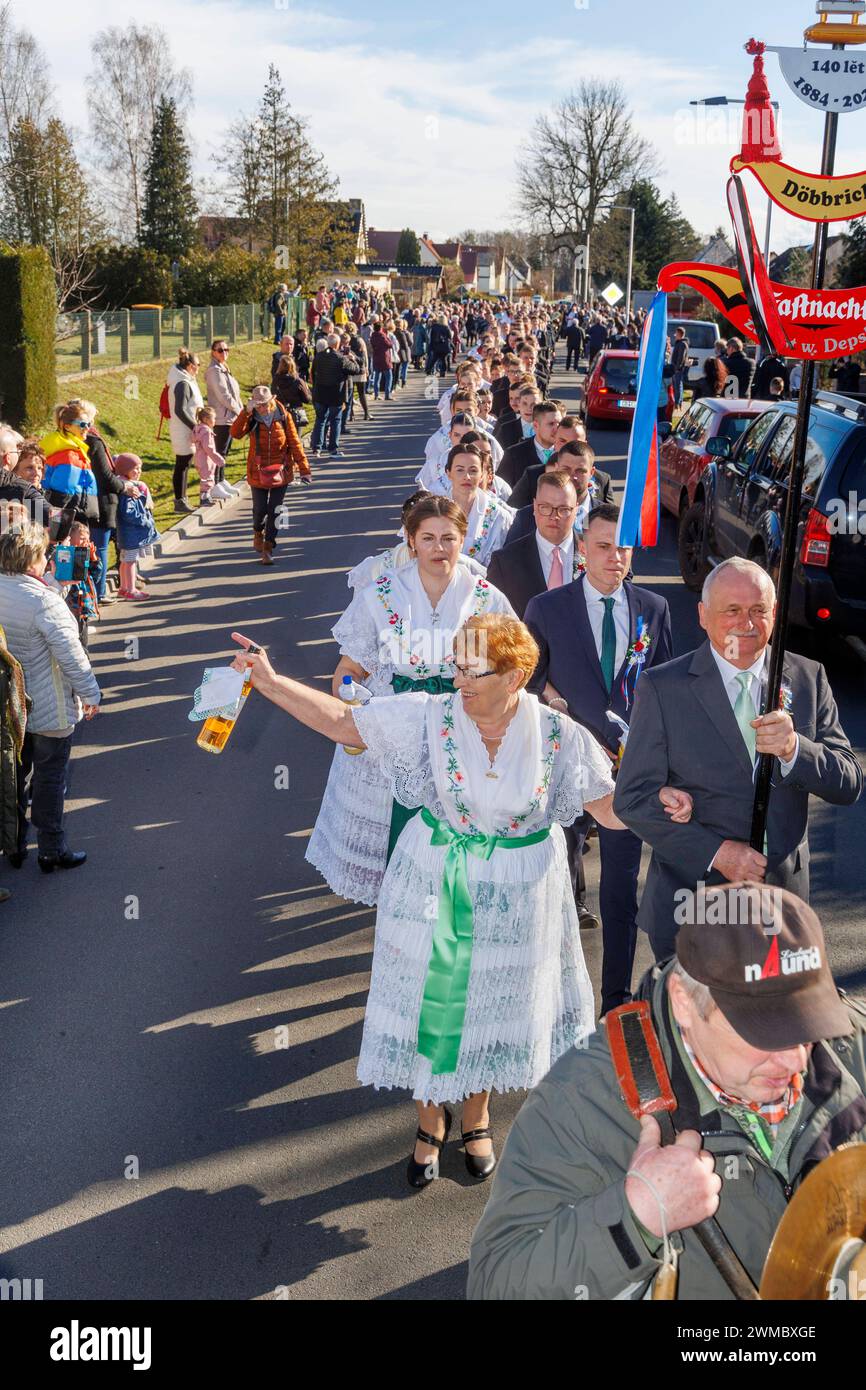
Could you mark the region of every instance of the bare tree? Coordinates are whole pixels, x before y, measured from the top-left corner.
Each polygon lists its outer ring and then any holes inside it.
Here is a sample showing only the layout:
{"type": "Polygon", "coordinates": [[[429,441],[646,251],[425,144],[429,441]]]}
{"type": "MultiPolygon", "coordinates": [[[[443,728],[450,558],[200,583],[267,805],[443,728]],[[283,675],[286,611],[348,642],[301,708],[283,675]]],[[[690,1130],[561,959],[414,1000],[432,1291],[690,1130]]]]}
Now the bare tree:
{"type": "Polygon", "coordinates": [[[262,131],[260,121],[255,117],[241,115],[235,119],[229,127],[220,149],[214,156],[214,162],[226,175],[224,197],[232,211],[246,223],[247,249],[252,253],[258,216],[265,188],[262,153],[262,131]]]}
{"type": "Polygon", "coordinates": [[[600,212],[609,205],[617,191],[639,174],[649,178],[657,171],[658,161],[653,147],[636,132],[621,83],[585,79],[547,115],[539,116],[521,156],[517,176],[518,208],[534,230],[544,236],[552,252],[566,249],[573,260],[572,289],[576,293],[578,264],[600,212]]]}
{"type": "Polygon", "coordinates": [[[166,33],[158,26],[128,25],[125,30],[113,26],[97,34],[92,44],[93,68],[87,85],[92,140],[106,178],[104,191],[111,204],[118,229],[128,237],[140,238],[144,192],[144,177],[157,108],[162,98],[173,99],[182,118],[192,101],[192,88],[189,70],[175,67],[166,33]]]}
{"type": "Polygon", "coordinates": [[[15,28],[10,4],[0,5],[0,145],[4,151],[8,149],[10,134],[17,123],[23,119],[40,125],[52,102],[52,88],[47,60],[31,34],[15,28]]]}

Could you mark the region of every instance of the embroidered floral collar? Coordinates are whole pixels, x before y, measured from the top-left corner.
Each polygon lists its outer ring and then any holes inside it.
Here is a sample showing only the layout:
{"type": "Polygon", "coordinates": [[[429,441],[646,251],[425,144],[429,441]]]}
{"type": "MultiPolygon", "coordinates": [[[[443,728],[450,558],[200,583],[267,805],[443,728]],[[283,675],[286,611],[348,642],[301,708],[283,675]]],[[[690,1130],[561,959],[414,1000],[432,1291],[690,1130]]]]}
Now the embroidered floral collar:
{"type": "MultiPolygon", "coordinates": [[[[452,693],[442,704],[442,718],[439,732],[446,758],[445,762],[448,786],[459,821],[468,834],[483,834],[472,818],[471,809],[465,799],[467,784],[459,747],[454,738],[455,722],[453,708],[456,695],[452,693]]],[[[538,781],[532,798],[525,810],[494,829],[493,834],[503,838],[518,830],[537,810],[549,787],[557,753],[561,746],[561,723],[556,711],[546,710],[540,713],[542,718],[548,717],[548,729],[542,740],[542,755],[538,781]]]]}

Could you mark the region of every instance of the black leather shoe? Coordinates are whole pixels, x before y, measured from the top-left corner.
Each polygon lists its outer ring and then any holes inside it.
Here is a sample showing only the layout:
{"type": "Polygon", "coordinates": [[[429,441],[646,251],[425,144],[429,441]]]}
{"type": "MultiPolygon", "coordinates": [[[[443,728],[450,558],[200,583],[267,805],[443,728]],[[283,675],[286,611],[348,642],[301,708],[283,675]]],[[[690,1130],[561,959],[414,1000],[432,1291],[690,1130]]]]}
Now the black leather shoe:
{"type": "Polygon", "coordinates": [[[24,850],[7,853],[6,858],[11,867],[16,869],[20,869],[24,861],[27,857],[28,852],[25,848],[24,850]]]}
{"type": "MultiPolygon", "coordinates": [[[[480,1181],[486,1180],[496,1167],[497,1159],[493,1151],[488,1156],[474,1156],[465,1150],[465,1160],[467,1169],[471,1176],[480,1181]]],[[[491,1129],[487,1127],[482,1127],[461,1134],[464,1145],[468,1142],[492,1137],[491,1129]]]]}
{"type": "MultiPolygon", "coordinates": [[[[407,1174],[409,1185],[415,1188],[424,1188],[439,1177],[439,1161],[438,1157],[423,1164],[414,1161],[414,1149],[408,1163],[407,1174]]],[[[441,1152],[447,1142],[452,1122],[452,1115],[444,1106],[445,1120],[445,1135],[440,1139],[418,1128],[416,1132],[416,1139],[434,1146],[441,1152]]]]}
{"type": "Polygon", "coordinates": [[[40,869],[45,873],[52,873],[55,868],[68,869],[78,867],[84,864],[87,858],[86,852],[65,851],[61,854],[47,855],[38,855],[38,862],[40,869]]]}

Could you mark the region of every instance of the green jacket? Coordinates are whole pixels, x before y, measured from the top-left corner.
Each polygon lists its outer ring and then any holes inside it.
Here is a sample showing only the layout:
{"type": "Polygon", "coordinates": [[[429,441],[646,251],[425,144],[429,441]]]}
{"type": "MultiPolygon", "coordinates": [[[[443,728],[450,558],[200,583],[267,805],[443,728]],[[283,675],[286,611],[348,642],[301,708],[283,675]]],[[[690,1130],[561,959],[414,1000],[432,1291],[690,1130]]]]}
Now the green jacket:
{"type": "MultiPolygon", "coordinates": [[[[467,1297],[474,1300],[604,1300],[644,1298],[661,1263],[638,1228],[624,1195],[625,1174],[639,1138],[639,1124],[625,1107],[614,1073],[604,1030],[598,1030],[583,1048],[571,1048],[529,1095],[513,1126],[499,1162],[487,1207],[472,1239],[467,1297]]],[[[856,1031],[852,1036],[819,1043],[812,1050],[799,1113],[784,1154],[772,1167],[728,1111],[720,1111],[705,1088],[697,1089],[675,1041],[667,1006],[667,965],[651,970],[642,983],[643,996],[649,999],[679,1108],[671,1115],[676,1129],[698,1129],[723,1181],[716,1220],[758,1285],[769,1246],[792,1191],[815,1164],[846,1141],[866,1141],[866,1009],[847,999],[856,1031]]],[[[686,1228],[672,1237],[679,1251],[679,1300],[726,1300],[734,1297],[692,1231],[686,1228]]]]}

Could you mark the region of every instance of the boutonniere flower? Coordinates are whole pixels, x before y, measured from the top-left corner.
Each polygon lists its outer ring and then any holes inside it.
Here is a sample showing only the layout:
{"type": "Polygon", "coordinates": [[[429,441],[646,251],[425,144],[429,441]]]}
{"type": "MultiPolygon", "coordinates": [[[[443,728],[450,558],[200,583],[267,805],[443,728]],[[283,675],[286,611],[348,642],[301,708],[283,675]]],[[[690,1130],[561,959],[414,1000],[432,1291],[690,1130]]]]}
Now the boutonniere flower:
{"type": "Polygon", "coordinates": [[[637,682],[647,658],[652,639],[644,619],[640,616],[637,621],[636,637],[627,650],[625,658],[625,670],[621,687],[627,710],[633,697],[637,682]]]}
{"type": "Polygon", "coordinates": [[[792,713],[793,699],[792,690],[788,687],[783,685],[780,690],[779,707],[780,710],[790,715],[792,713]]]}

